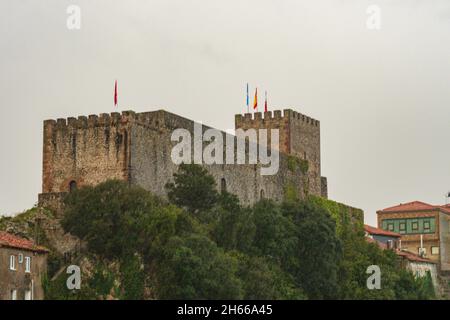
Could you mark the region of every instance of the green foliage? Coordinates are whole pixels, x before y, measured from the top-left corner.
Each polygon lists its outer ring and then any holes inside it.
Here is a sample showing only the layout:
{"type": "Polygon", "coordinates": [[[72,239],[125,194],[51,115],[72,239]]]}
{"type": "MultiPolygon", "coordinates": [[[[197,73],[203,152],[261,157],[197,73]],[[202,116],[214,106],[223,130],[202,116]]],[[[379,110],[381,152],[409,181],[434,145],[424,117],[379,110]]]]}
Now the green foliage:
{"type": "Polygon", "coordinates": [[[287,165],[289,170],[294,172],[298,167],[302,173],[305,174],[308,172],[309,168],[309,164],[308,160],[299,158],[295,156],[289,155],[287,159],[287,165]]]}
{"type": "MultiPolygon", "coordinates": [[[[225,201],[210,211],[209,215],[215,219],[211,222],[211,237],[217,244],[219,246],[227,250],[237,250],[245,252],[250,251],[255,237],[256,227],[254,222],[253,211],[247,208],[241,208],[238,203],[236,204],[235,200],[230,201],[225,201]]],[[[225,200],[228,196],[227,194],[223,199],[225,200]]]]}
{"type": "Polygon", "coordinates": [[[284,189],[284,201],[287,202],[298,202],[299,200],[299,196],[297,192],[297,190],[295,186],[291,184],[287,184],[284,189]]]}
{"type": "Polygon", "coordinates": [[[333,298],[338,289],[338,284],[337,273],[342,251],[341,243],[336,234],[335,222],[325,209],[310,201],[304,201],[296,203],[288,203],[284,204],[283,209],[285,215],[289,217],[295,226],[295,230],[297,245],[293,253],[295,257],[295,267],[292,272],[297,282],[308,296],[314,299],[333,298]]]}
{"type": "Polygon", "coordinates": [[[195,164],[184,164],[184,163],[179,166],[179,172],[174,174],[174,182],[166,185],[169,199],[172,203],[185,208],[191,213],[196,213],[210,209],[216,204],[218,198],[218,194],[215,188],[216,185],[213,177],[209,175],[205,168],[195,164]]]}
{"type": "Polygon", "coordinates": [[[142,261],[138,255],[134,255],[127,257],[123,258],[120,265],[120,270],[122,277],[122,298],[126,300],[136,300],[143,299],[144,293],[145,280],[144,267],[142,261]]]}
{"type": "Polygon", "coordinates": [[[165,250],[164,258],[158,263],[158,293],[160,298],[165,299],[238,299],[242,298],[242,292],[240,279],[236,276],[237,266],[237,260],[224,252],[213,242],[205,236],[199,235],[192,235],[184,238],[176,237],[172,238],[165,250]]]}
{"type": "Polygon", "coordinates": [[[362,238],[363,232],[363,218],[364,212],[360,209],[354,208],[341,203],[336,202],[325,198],[312,195],[311,194],[308,198],[309,201],[327,210],[336,223],[336,230],[339,237],[341,238],[349,233],[358,233],[362,238]]]}
{"type": "Polygon", "coordinates": [[[51,250],[48,255],[47,260],[47,272],[50,277],[53,277],[63,265],[64,260],[62,256],[55,251],[51,250]]]}
{"type": "Polygon", "coordinates": [[[243,298],[251,300],[298,299],[306,299],[300,288],[296,287],[294,280],[289,274],[284,272],[280,267],[279,264],[272,262],[269,259],[257,256],[250,256],[236,252],[235,254],[239,261],[238,268],[238,275],[242,282],[244,294],[243,298]]]}
{"type": "Polygon", "coordinates": [[[433,285],[430,276],[423,278],[415,278],[411,272],[401,268],[396,255],[392,250],[381,250],[377,244],[367,242],[361,234],[356,232],[345,232],[342,237],[343,241],[343,249],[344,255],[339,268],[339,275],[340,289],[338,297],[342,299],[376,299],[380,300],[393,299],[434,299],[435,297],[433,285]],[[381,273],[381,290],[368,290],[366,282],[368,275],[366,271],[369,265],[376,265],[380,267],[381,273]]]}
{"type": "Polygon", "coordinates": [[[268,257],[284,265],[291,265],[291,260],[297,250],[298,240],[296,233],[296,227],[292,221],[286,216],[283,213],[280,206],[270,200],[262,200],[253,206],[253,217],[256,230],[254,240],[253,253],[257,255],[268,257]]]}
{"type": "Polygon", "coordinates": [[[46,284],[47,297],[59,299],[93,299],[112,294],[121,299],[143,299],[150,290],[152,297],[162,299],[409,299],[426,299],[435,297],[430,276],[418,280],[398,265],[396,254],[389,250],[382,250],[376,245],[366,242],[362,226],[362,211],[323,198],[311,196],[299,201],[294,186],[286,186],[285,202],[280,204],[265,199],[250,207],[243,207],[236,196],[225,192],[218,194],[213,178],[202,168],[194,165],[182,165],[172,184],[167,185],[171,205],[138,187],[131,187],[123,181],[109,181],[94,187],[85,187],[72,192],[66,199],[66,209],[63,225],[66,230],[86,241],[90,252],[97,256],[95,270],[88,280],[82,282],[83,290],[71,293],[65,286],[64,276],[46,284]],[[368,275],[366,271],[369,265],[379,265],[382,271],[382,290],[368,290],[366,284],[368,275]],[[112,261],[119,265],[115,273],[106,267],[112,261]]]}
{"type": "Polygon", "coordinates": [[[94,187],[87,187],[79,189],[69,194],[65,201],[67,207],[62,224],[65,230],[87,241],[89,250],[108,259],[117,259],[139,252],[146,254],[162,245],[171,236],[178,232],[191,227],[188,217],[178,208],[166,204],[140,187],[129,187],[125,182],[111,180],[94,187]]]}
{"type": "MultiPolygon", "coordinates": [[[[66,283],[67,279],[67,274],[63,272],[58,276],[55,280],[51,281],[46,277],[43,278],[43,285],[45,297],[46,300],[93,300],[98,298],[96,290],[91,288],[88,282],[81,281],[81,290],[69,290],[66,283]]],[[[82,279],[84,279],[86,275],[82,273],[82,279]]]]}

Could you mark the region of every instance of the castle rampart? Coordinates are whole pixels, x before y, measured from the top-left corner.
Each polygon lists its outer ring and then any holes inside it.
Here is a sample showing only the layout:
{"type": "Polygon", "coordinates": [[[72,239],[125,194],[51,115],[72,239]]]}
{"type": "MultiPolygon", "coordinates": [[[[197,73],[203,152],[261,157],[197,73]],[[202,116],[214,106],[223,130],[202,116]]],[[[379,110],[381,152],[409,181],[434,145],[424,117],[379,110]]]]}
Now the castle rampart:
{"type": "MultiPolygon", "coordinates": [[[[44,121],[43,170],[42,203],[47,199],[55,199],[51,194],[58,195],[84,185],[95,185],[109,179],[119,179],[142,187],[158,195],[165,196],[165,184],[170,181],[177,168],[171,159],[171,151],[176,142],[171,142],[171,135],[174,129],[183,128],[193,132],[194,125],[193,121],[162,110],[140,113],[128,112],[84,116],[44,121]]],[[[318,183],[312,179],[312,175],[299,167],[292,167],[289,160],[292,155],[299,156],[301,139],[297,135],[305,133],[320,136],[318,121],[289,110],[284,110],[284,115],[278,110],[272,113],[267,111],[263,117],[261,113],[240,115],[236,116],[236,128],[248,129],[253,128],[279,129],[282,142],[278,174],[270,176],[260,176],[260,164],[246,164],[242,165],[220,164],[204,165],[216,180],[218,188],[223,188],[237,195],[244,204],[251,204],[263,197],[281,201],[285,194],[287,187],[301,197],[307,192],[318,195],[323,193],[320,178],[320,145],[317,145],[318,157],[310,158],[318,162],[318,183]],[[311,128],[309,133],[306,127],[311,128]]],[[[320,143],[319,139],[311,139],[307,143],[320,143]]],[[[316,163],[309,167],[317,174],[316,163]]],[[[222,132],[225,144],[226,133],[222,132]]],[[[304,150],[313,149],[312,145],[304,150]]],[[[235,149],[237,144],[233,136],[235,149]]],[[[203,130],[210,128],[204,125],[203,130]]]]}

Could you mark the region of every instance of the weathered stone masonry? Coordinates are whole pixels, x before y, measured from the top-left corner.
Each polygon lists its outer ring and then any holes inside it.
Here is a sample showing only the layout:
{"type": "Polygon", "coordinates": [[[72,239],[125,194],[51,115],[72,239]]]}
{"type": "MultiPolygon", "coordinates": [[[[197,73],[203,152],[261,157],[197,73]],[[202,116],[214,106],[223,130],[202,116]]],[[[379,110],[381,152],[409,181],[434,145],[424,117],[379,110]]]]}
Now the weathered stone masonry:
{"type": "MultiPolygon", "coordinates": [[[[162,110],[152,112],[136,113],[129,111],[118,113],[84,116],[73,118],[44,121],[43,162],[43,179],[42,192],[39,196],[39,205],[58,209],[61,197],[72,188],[87,185],[95,185],[109,179],[119,179],[142,187],[158,195],[166,196],[164,185],[172,178],[178,167],[171,161],[171,151],[176,142],[171,142],[171,135],[174,129],[183,128],[193,132],[194,122],[190,120],[162,110]]],[[[243,203],[250,204],[259,200],[262,196],[279,201],[283,199],[286,187],[290,185],[301,198],[305,193],[305,185],[311,194],[327,196],[326,178],[320,176],[320,125],[318,121],[302,115],[292,110],[284,110],[284,115],[279,111],[264,113],[264,119],[260,113],[240,115],[236,115],[235,122],[236,128],[280,129],[280,167],[277,174],[270,176],[260,176],[259,164],[232,165],[222,164],[204,165],[216,180],[218,187],[225,186],[228,191],[237,195],[243,203]],[[306,174],[299,168],[293,168],[288,165],[289,156],[308,160],[309,168],[306,174]]]]}

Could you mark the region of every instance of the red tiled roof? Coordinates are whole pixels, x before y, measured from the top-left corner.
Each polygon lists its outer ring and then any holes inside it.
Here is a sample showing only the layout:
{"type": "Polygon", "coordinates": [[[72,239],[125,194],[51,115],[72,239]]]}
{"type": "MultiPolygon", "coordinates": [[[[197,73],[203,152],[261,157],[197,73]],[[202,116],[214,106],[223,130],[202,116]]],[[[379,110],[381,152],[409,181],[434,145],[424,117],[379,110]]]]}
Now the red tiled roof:
{"type": "Polygon", "coordinates": [[[44,247],[35,245],[32,241],[22,238],[16,236],[12,234],[6,232],[0,231],[0,247],[4,246],[5,247],[15,248],[20,249],[38,252],[49,252],[49,250],[44,247]]]}
{"type": "Polygon", "coordinates": [[[407,251],[403,251],[397,250],[396,254],[399,256],[401,256],[408,260],[413,261],[420,262],[431,263],[435,264],[437,263],[429,259],[421,257],[417,255],[407,251]]]}
{"type": "Polygon", "coordinates": [[[400,234],[373,227],[368,225],[364,225],[364,229],[367,233],[372,234],[385,236],[396,237],[398,238],[402,236],[400,234]]]}
{"type": "Polygon", "coordinates": [[[378,211],[379,213],[398,212],[408,211],[412,211],[431,210],[440,209],[448,213],[450,213],[450,206],[448,205],[433,205],[419,201],[414,201],[402,204],[401,204],[383,209],[378,211]]]}
{"type": "Polygon", "coordinates": [[[377,241],[376,240],[369,237],[365,237],[365,239],[367,242],[377,244],[380,248],[384,250],[385,249],[387,249],[387,245],[381,242],[377,241]]]}

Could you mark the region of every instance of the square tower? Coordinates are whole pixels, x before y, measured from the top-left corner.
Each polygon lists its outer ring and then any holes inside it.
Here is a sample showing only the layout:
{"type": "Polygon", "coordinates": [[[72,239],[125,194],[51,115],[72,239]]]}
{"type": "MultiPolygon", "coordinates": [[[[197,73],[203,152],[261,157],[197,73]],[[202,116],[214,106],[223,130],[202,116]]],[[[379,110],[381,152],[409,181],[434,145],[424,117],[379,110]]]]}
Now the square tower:
{"type": "Polygon", "coordinates": [[[235,129],[241,129],[245,130],[252,129],[278,129],[280,138],[279,144],[280,152],[304,160],[308,161],[308,175],[310,188],[312,193],[321,195],[327,198],[326,178],[321,177],[320,138],[320,122],[314,119],[290,109],[282,110],[275,110],[272,115],[270,111],[263,114],[259,112],[253,114],[247,113],[243,116],[239,114],[235,116],[235,129]]]}

